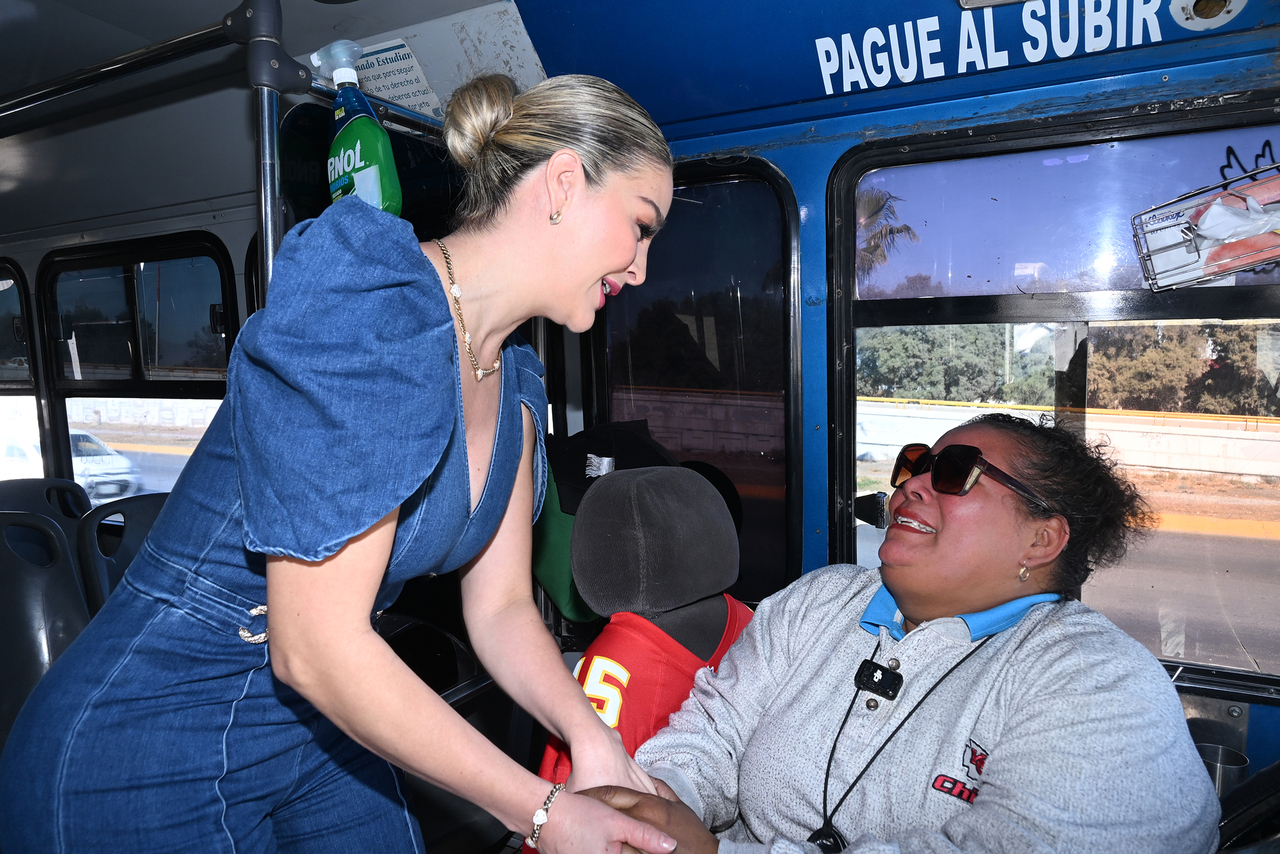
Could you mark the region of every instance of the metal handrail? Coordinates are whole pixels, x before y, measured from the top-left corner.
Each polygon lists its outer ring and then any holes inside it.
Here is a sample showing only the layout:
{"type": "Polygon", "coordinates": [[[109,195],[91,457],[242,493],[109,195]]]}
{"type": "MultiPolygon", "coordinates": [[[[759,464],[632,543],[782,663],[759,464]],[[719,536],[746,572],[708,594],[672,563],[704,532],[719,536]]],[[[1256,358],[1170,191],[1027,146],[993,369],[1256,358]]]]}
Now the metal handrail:
{"type": "Polygon", "coordinates": [[[221,22],[164,41],[156,43],[91,66],[86,67],[19,92],[0,104],[0,118],[5,118],[67,95],[125,76],[206,51],[232,44],[221,22]]]}
{"type": "MultiPolygon", "coordinates": [[[[385,124],[390,124],[410,132],[417,136],[432,140],[438,140],[442,134],[443,121],[365,92],[364,96],[377,113],[379,119],[385,124]]],[[[313,79],[310,88],[311,94],[331,102],[336,98],[338,92],[313,79]]]]}

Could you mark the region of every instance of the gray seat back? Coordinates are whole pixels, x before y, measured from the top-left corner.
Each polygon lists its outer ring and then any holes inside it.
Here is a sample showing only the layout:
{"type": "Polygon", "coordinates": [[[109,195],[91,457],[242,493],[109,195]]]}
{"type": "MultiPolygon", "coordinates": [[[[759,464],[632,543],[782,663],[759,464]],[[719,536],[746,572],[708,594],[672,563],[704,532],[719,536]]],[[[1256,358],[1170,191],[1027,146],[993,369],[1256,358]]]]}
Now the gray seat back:
{"type": "Polygon", "coordinates": [[[88,623],[89,615],[81,587],[81,581],[60,525],[41,514],[3,509],[0,513],[0,646],[5,652],[0,658],[0,746],[7,735],[22,704],[43,675],[88,623]]]}
{"type": "Polygon", "coordinates": [[[137,553],[168,497],[168,493],[150,493],[131,496],[102,504],[87,513],[79,520],[75,540],[79,562],[84,578],[86,598],[90,614],[96,614],[117,585],[137,553]],[[122,517],[118,524],[107,521],[116,516],[122,517]]]}

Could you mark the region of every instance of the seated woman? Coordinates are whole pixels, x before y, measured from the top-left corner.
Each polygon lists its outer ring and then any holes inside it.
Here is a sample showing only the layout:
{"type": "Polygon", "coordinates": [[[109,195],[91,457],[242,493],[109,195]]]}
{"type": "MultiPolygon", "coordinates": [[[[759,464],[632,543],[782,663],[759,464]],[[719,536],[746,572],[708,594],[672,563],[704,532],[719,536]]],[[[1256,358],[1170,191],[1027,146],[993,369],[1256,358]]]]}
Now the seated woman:
{"type": "Polygon", "coordinates": [[[890,519],[877,570],[838,565],[811,573],[764,602],[715,675],[702,670],[689,700],[635,758],[688,806],[621,789],[594,790],[596,796],[676,835],[680,852],[936,852],[1213,852],[1217,844],[1218,801],[1189,735],[1175,690],[1154,657],[1105,618],[1070,597],[1095,567],[1121,558],[1128,535],[1151,523],[1145,503],[1102,454],[1063,429],[991,413],[946,433],[933,447],[907,445],[894,463],[890,519]]]}

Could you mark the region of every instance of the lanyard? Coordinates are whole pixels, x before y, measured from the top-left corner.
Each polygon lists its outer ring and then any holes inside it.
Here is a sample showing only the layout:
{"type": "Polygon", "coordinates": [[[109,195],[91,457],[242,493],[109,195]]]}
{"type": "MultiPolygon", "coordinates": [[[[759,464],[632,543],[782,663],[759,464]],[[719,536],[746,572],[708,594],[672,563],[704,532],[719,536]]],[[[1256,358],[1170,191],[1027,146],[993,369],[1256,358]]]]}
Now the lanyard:
{"type": "MultiPolygon", "coordinates": [[[[833,824],[834,816],[872,765],[905,724],[937,687],[986,644],[994,635],[985,638],[954,665],[934,683],[908,712],[893,731],[880,746],[845,791],[829,814],[827,810],[830,775],[836,749],[841,734],[862,691],[861,687],[855,692],[833,742],[829,756],[824,780],[823,797],[823,825],[806,840],[816,845],[825,854],[843,851],[848,843],[833,824]]],[[[880,649],[880,643],[878,643],[869,660],[864,660],[863,665],[872,664],[880,649]]]]}

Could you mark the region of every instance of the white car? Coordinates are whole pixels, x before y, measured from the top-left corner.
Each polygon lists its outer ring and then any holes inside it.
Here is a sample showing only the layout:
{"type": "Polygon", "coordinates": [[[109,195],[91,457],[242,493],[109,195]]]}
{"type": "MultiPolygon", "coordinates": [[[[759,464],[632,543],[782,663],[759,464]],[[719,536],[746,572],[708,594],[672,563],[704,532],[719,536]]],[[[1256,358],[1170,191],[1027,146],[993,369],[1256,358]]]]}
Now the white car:
{"type": "MultiPolygon", "coordinates": [[[[94,435],[82,430],[72,429],[70,433],[74,478],[85,490],[94,505],[135,494],[142,488],[142,476],[140,470],[128,458],[112,449],[94,435]]],[[[3,457],[0,461],[0,479],[37,478],[44,476],[43,462],[38,442],[18,439],[11,436],[6,443],[3,457]]]]}

